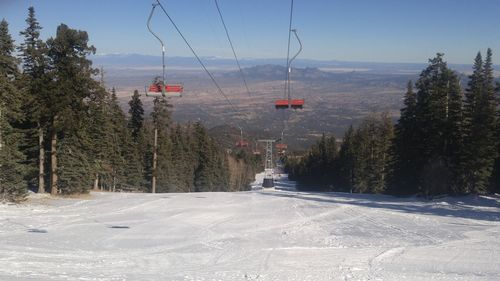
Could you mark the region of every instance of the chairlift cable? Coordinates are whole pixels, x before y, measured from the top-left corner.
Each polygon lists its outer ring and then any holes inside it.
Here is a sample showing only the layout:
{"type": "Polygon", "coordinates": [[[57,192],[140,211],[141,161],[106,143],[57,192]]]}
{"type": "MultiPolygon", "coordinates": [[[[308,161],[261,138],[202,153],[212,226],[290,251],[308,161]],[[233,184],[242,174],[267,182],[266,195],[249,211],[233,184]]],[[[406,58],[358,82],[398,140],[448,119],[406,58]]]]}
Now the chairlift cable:
{"type": "Polygon", "coordinates": [[[165,46],[163,42],[157,34],[153,32],[150,26],[150,23],[155,9],[158,4],[154,4],[153,2],[152,6],[153,6],[149,15],[147,22],[147,27],[150,33],[161,43],[162,49],[162,83],[165,84],[165,46]]]}
{"type": "Polygon", "coordinates": [[[289,80],[289,75],[290,59],[289,61],[290,54],[291,36],[293,13],[293,8],[294,2],[295,1],[291,0],[290,13],[289,23],[288,36],[287,56],[287,65],[286,74],[285,87],[285,91],[284,98],[287,99],[287,97],[290,101],[290,95],[289,91],[287,94],[288,85],[290,81],[289,80]]]}
{"type": "Polygon", "coordinates": [[[159,77],[155,77],[152,84],[149,87],[145,86],[145,92],[146,96],[152,96],[154,97],[161,93],[161,96],[164,98],[168,96],[170,97],[175,96],[182,96],[183,88],[183,84],[167,84],[166,81],[165,50],[165,44],[161,39],[151,28],[150,23],[151,25],[151,20],[154,14],[155,9],[158,4],[153,3],[152,8],[147,21],[147,28],[152,35],[160,42],[162,49],[162,72],[161,81],[158,81],[159,77]]]}
{"type": "MultiPolygon", "coordinates": [[[[290,93],[290,66],[291,62],[290,57],[291,35],[292,31],[293,9],[294,4],[294,0],[291,0],[290,10],[289,23],[288,35],[287,54],[287,61],[286,74],[284,94],[284,99],[288,99],[288,106],[290,103],[291,96],[290,93]]],[[[287,112],[283,112],[283,129],[281,133],[281,142],[283,142],[284,134],[288,127],[288,121],[290,114],[287,114],[287,112]]],[[[300,48],[299,53],[302,49],[302,45],[300,42],[300,48]]],[[[298,54],[298,52],[293,58],[292,61],[298,54]]]]}
{"type": "MultiPolygon", "coordinates": [[[[204,70],[210,78],[218,90],[220,94],[224,97],[226,101],[232,108],[235,112],[239,112],[238,111],[234,105],[227,96],[217,82],[212,74],[207,68],[196,52],[190,44],[179,28],[174,21],[170,16],[164,7],[159,0],[156,0],[159,6],[167,17],[183,40],[195,57],[204,70]]],[[[242,131],[242,127],[235,122],[234,122],[237,127],[242,131]]]]}
{"type": "Polygon", "coordinates": [[[248,96],[251,96],[250,91],[248,87],[247,82],[241,67],[231,39],[226,25],[219,6],[217,0],[214,0],[218,13],[225,31],[227,39],[228,39],[230,45],[235,59],[241,76],[248,94],[248,96]]]}
{"type": "MultiPolygon", "coordinates": [[[[200,65],[210,78],[219,92],[224,98],[229,105],[230,105],[234,112],[238,112],[238,111],[234,105],[219,85],[212,74],[207,68],[196,52],[193,48],[179,28],[175,23],[174,21],[167,12],[161,3],[160,0],[156,0],[156,1],[162,10],[164,14],[165,14],[172,24],[177,32],[179,34],[193,54],[200,65]]],[[[238,124],[237,127],[241,128],[238,124]]]]}

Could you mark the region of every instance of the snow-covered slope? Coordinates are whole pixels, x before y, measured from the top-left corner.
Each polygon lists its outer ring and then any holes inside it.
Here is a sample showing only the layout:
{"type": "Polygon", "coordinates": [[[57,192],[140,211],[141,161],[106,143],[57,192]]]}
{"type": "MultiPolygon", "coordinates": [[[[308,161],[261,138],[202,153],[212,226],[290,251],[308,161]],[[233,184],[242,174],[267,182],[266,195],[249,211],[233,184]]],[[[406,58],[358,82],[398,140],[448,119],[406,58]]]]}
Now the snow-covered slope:
{"type": "Polygon", "coordinates": [[[92,193],[90,198],[74,199],[53,199],[35,196],[26,205],[0,205],[0,280],[500,280],[500,198],[476,197],[447,198],[430,202],[416,199],[398,199],[386,196],[370,195],[302,193],[281,190],[271,191],[267,190],[237,193],[135,194],[92,193]]]}

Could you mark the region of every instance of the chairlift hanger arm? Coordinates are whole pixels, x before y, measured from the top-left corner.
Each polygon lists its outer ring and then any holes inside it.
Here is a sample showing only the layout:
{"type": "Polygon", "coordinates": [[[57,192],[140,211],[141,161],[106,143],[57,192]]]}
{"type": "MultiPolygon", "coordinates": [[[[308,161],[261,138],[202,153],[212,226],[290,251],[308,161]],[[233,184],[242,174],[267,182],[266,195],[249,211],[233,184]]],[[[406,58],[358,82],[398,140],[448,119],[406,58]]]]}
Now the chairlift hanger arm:
{"type": "Polygon", "coordinates": [[[303,48],[301,47],[303,47],[300,39],[298,36],[297,31],[296,29],[292,29],[291,31],[293,32],[299,44],[299,49],[297,53],[290,59],[289,66],[289,71],[291,71],[291,64],[294,59],[300,54],[303,48]]]}
{"type": "Polygon", "coordinates": [[[153,3],[152,6],[151,12],[150,12],[147,23],[147,27],[150,33],[161,43],[162,49],[162,92],[164,91],[165,79],[165,47],[164,43],[157,34],[153,32],[150,26],[150,23],[156,7],[156,6],[160,5],[157,3],[153,3]]]}

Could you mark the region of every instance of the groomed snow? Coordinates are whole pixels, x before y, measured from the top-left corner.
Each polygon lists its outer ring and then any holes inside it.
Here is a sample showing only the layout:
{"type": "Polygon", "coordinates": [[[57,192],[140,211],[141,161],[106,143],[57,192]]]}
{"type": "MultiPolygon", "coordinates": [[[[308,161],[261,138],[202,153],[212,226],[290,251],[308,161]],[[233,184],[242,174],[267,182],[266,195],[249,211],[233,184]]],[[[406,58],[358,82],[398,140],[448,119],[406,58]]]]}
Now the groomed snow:
{"type": "Polygon", "coordinates": [[[470,197],[447,198],[431,201],[409,198],[404,199],[378,195],[361,195],[337,193],[302,193],[291,190],[294,185],[283,178],[277,181],[277,189],[235,193],[149,194],[93,193],[88,198],[74,199],[32,195],[28,203],[20,205],[0,204],[0,280],[315,280],[500,280],[500,199],[496,197],[470,197]]]}

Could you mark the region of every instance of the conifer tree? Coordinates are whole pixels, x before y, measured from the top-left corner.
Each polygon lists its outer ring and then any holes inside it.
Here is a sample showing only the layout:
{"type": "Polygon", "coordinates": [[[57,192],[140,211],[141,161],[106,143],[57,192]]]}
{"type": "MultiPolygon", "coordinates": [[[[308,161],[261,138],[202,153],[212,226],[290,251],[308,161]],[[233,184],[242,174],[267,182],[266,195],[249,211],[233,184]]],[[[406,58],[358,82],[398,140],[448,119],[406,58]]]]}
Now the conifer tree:
{"type": "Polygon", "coordinates": [[[404,105],[401,111],[400,118],[395,126],[395,136],[392,148],[393,160],[391,164],[393,169],[390,182],[389,192],[401,194],[413,194],[418,192],[418,174],[415,161],[418,154],[417,146],[418,142],[415,133],[417,129],[416,112],[416,95],[413,90],[413,84],[410,80],[407,85],[407,90],[404,99],[404,105]]]}
{"type": "Polygon", "coordinates": [[[429,60],[429,65],[420,75],[420,77],[416,84],[417,89],[416,122],[415,139],[418,141],[416,146],[418,153],[415,158],[414,163],[418,176],[419,191],[426,195],[439,194],[453,192],[449,189],[453,184],[453,166],[450,162],[449,145],[456,141],[451,139],[453,135],[450,131],[450,114],[458,114],[453,122],[461,123],[459,119],[460,112],[457,93],[454,97],[452,92],[458,92],[451,87],[458,84],[456,75],[448,68],[446,63],[443,59],[443,54],[438,53],[436,57],[429,60]],[[451,112],[453,105],[455,113],[451,112]]]}
{"type": "Polygon", "coordinates": [[[131,132],[133,140],[137,143],[140,138],[140,133],[143,126],[144,118],[144,111],[142,103],[138,90],[134,90],[132,98],[129,102],[130,107],[129,112],[130,117],[128,126],[131,132]]]}
{"type": "Polygon", "coordinates": [[[356,156],[354,142],[354,134],[355,132],[352,124],[345,133],[343,139],[342,144],[340,148],[339,155],[338,167],[339,169],[340,191],[348,191],[352,192],[354,187],[355,181],[355,166],[356,156]]]}
{"type": "Polygon", "coordinates": [[[169,108],[170,106],[165,98],[156,97],[153,102],[153,110],[151,113],[151,118],[153,123],[153,127],[157,135],[157,147],[153,147],[156,154],[156,170],[151,171],[155,174],[159,192],[161,192],[168,189],[168,183],[170,180],[171,160],[169,156],[171,155],[170,148],[171,150],[170,139],[168,135],[170,124],[170,113],[169,108]]]}
{"type": "Polygon", "coordinates": [[[17,71],[17,62],[12,54],[14,50],[14,43],[9,32],[8,24],[4,19],[0,23],[0,200],[7,200],[16,201],[23,200],[26,194],[26,186],[23,177],[25,168],[22,162],[24,158],[19,148],[21,135],[19,131],[14,125],[20,123],[23,117],[20,111],[20,105],[21,93],[19,89],[15,84],[19,75],[17,71]]]}
{"type": "Polygon", "coordinates": [[[476,57],[473,68],[473,73],[470,77],[468,88],[465,95],[466,97],[464,108],[465,133],[464,146],[464,162],[466,167],[464,192],[470,192],[482,194],[488,191],[490,178],[493,170],[494,160],[496,157],[495,126],[495,113],[494,92],[492,60],[492,52],[488,48],[487,57],[484,63],[480,52],[476,57]]]}
{"type": "MultiPolygon", "coordinates": [[[[59,192],[57,183],[59,179],[58,170],[59,165],[57,159],[58,139],[73,135],[81,128],[84,127],[84,123],[87,106],[86,102],[98,89],[98,82],[91,77],[97,73],[97,70],[92,68],[92,63],[86,56],[95,53],[95,48],[88,45],[88,34],[84,31],[75,30],[70,28],[64,24],[60,24],[57,29],[56,37],[47,40],[48,51],[53,84],[53,91],[46,105],[49,114],[51,153],[51,193],[55,194],[59,192]]],[[[78,144],[74,144],[74,149],[81,149],[78,144]]]]}
{"type": "Polygon", "coordinates": [[[24,96],[22,109],[26,117],[23,125],[25,132],[25,138],[24,151],[33,172],[28,175],[29,182],[37,183],[39,193],[45,192],[45,152],[44,147],[45,133],[47,125],[47,112],[45,112],[45,104],[49,95],[50,77],[48,73],[47,48],[45,43],[40,38],[40,32],[42,28],[39,24],[35,16],[35,11],[33,7],[29,7],[28,12],[28,16],[26,20],[27,26],[25,30],[20,32],[20,35],[24,37],[24,41],[18,49],[22,60],[22,68],[25,79],[23,83],[27,89],[24,96]]]}
{"type": "Polygon", "coordinates": [[[495,89],[495,102],[497,110],[496,111],[496,121],[497,119],[495,136],[496,138],[496,144],[497,156],[495,160],[494,167],[491,180],[491,191],[495,193],[500,193],[500,83],[497,82],[495,89]]]}
{"type": "Polygon", "coordinates": [[[463,96],[459,80],[456,74],[449,70],[450,77],[449,82],[449,96],[448,117],[446,139],[446,148],[445,155],[447,159],[447,163],[452,176],[450,191],[454,194],[458,194],[463,192],[464,176],[464,172],[466,168],[463,158],[464,148],[464,127],[463,104],[463,96]]]}
{"type": "Polygon", "coordinates": [[[125,165],[125,154],[127,143],[127,136],[128,134],[126,118],[124,113],[119,105],[116,93],[116,89],[113,87],[111,91],[111,95],[109,100],[110,120],[112,128],[111,138],[112,144],[112,152],[110,161],[112,166],[111,190],[115,191],[117,185],[123,183],[126,176],[124,167],[125,165]]]}

